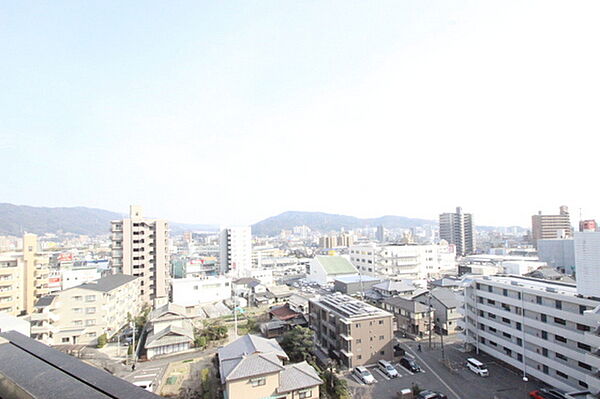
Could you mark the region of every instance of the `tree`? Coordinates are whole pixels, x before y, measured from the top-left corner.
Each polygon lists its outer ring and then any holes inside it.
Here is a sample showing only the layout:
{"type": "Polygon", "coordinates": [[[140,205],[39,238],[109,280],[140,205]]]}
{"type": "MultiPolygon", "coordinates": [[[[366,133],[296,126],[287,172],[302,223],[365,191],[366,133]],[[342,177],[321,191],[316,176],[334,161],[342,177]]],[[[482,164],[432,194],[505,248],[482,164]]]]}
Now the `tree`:
{"type": "Polygon", "coordinates": [[[206,336],[198,335],[196,335],[194,341],[195,346],[196,348],[205,349],[207,346],[207,340],[206,336]]]}
{"type": "Polygon", "coordinates": [[[246,326],[248,333],[258,332],[259,330],[259,326],[255,318],[249,317],[248,317],[246,321],[246,326]]]}
{"type": "Polygon", "coordinates": [[[314,358],[314,352],[313,333],[311,329],[299,326],[297,326],[285,333],[282,338],[281,346],[289,357],[291,362],[296,362],[307,361],[312,363],[312,359],[314,358]]]}
{"type": "Polygon", "coordinates": [[[103,348],[107,343],[107,337],[106,332],[98,337],[97,347],[99,348],[103,348]]]}

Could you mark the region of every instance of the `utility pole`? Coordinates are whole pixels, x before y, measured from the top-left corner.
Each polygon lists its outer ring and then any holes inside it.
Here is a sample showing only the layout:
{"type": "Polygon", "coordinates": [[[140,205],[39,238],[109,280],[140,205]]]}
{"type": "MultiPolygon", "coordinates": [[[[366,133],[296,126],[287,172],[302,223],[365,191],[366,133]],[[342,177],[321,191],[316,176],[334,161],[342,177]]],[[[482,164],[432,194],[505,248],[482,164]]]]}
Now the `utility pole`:
{"type": "Polygon", "coordinates": [[[443,337],[444,336],[443,329],[440,333],[441,343],[441,349],[442,361],[445,361],[444,342],[443,337]]]}
{"type": "Polygon", "coordinates": [[[431,349],[432,343],[432,328],[431,309],[431,292],[429,292],[428,295],[428,308],[429,328],[429,349],[431,349]]]}
{"type": "Polygon", "coordinates": [[[133,358],[133,362],[135,366],[136,356],[136,347],[135,345],[136,331],[137,333],[136,328],[135,321],[133,321],[131,322],[132,334],[132,342],[133,354],[132,352],[133,358]]]}

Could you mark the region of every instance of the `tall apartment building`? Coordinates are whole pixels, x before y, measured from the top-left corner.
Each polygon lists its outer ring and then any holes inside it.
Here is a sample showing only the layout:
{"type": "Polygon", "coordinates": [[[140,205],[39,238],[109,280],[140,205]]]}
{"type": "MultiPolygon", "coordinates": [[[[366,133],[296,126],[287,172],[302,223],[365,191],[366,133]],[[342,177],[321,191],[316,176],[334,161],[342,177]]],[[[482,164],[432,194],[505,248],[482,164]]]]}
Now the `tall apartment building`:
{"type": "Polygon", "coordinates": [[[220,238],[220,270],[221,274],[230,273],[232,276],[239,277],[245,276],[252,268],[252,242],[251,229],[248,225],[243,227],[230,227],[221,229],[220,238]]]}
{"type": "Polygon", "coordinates": [[[375,363],[380,359],[393,360],[393,314],[343,294],[336,293],[309,300],[310,327],[315,331],[316,347],[329,356],[337,359],[341,365],[348,368],[375,363]]]}
{"type": "Polygon", "coordinates": [[[581,296],[574,284],[512,276],[490,276],[474,279],[464,292],[464,317],[461,336],[469,347],[482,351],[522,371],[524,376],[532,376],[554,387],[568,391],[588,389],[596,395],[600,390],[600,300],[581,296]]]}
{"type": "Polygon", "coordinates": [[[351,262],[361,273],[374,276],[385,276],[395,279],[419,279],[430,278],[445,273],[457,271],[455,246],[442,243],[438,245],[394,244],[383,245],[372,243],[351,246],[349,252],[351,262]]]}
{"type": "Polygon", "coordinates": [[[472,214],[467,213],[463,213],[461,207],[457,207],[455,213],[444,213],[439,215],[439,221],[440,239],[445,240],[450,244],[454,244],[456,247],[456,254],[462,256],[474,253],[476,247],[475,242],[475,231],[472,214]]]}
{"type": "Polygon", "coordinates": [[[534,245],[537,245],[537,240],[542,239],[548,239],[563,238],[572,236],[572,229],[570,221],[570,217],[568,207],[563,205],[559,209],[559,215],[543,215],[540,210],[537,215],[532,215],[532,240],[534,245]]]}
{"type": "Polygon", "coordinates": [[[144,302],[156,305],[162,304],[168,300],[168,284],[170,265],[170,260],[168,240],[169,236],[168,223],[163,220],[143,218],[142,207],[133,205],[130,208],[130,217],[125,219],[111,222],[111,236],[112,262],[113,272],[140,277],[140,296],[144,302]]]}
{"type": "Polygon", "coordinates": [[[31,337],[50,345],[67,344],[95,344],[99,336],[106,333],[109,338],[117,332],[128,323],[128,313],[132,316],[138,315],[141,309],[142,300],[139,294],[141,279],[123,274],[114,274],[93,282],[84,284],[40,298],[35,305],[36,311],[31,314],[31,337]]]}
{"type": "Polygon", "coordinates": [[[48,285],[48,265],[49,261],[47,256],[38,251],[37,236],[33,234],[25,234],[23,238],[23,250],[20,252],[10,252],[0,254],[0,312],[14,315],[29,314],[33,312],[35,301],[49,292],[48,285]]]}
{"type": "Polygon", "coordinates": [[[574,234],[575,257],[575,266],[577,286],[580,294],[593,297],[600,298],[600,232],[578,232],[574,234]]]}

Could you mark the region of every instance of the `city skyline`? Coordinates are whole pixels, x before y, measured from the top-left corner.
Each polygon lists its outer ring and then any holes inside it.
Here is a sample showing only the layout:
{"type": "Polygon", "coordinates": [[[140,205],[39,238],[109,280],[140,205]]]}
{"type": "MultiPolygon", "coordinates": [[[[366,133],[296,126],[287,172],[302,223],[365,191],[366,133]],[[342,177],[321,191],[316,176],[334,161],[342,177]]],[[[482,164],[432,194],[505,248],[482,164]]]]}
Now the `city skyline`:
{"type": "MultiPolygon", "coordinates": [[[[591,1],[566,5],[562,2],[503,2],[501,6],[463,2],[410,2],[302,4],[263,3],[259,5],[182,3],[167,7],[157,2],[146,3],[143,9],[134,5],[89,4],[79,6],[64,2],[48,4],[4,3],[0,45],[5,58],[0,70],[4,77],[0,105],[0,165],[5,169],[3,202],[40,206],[85,206],[125,213],[130,203],[142,203],[151,215],[180,222],[231,225],[247,225],[288,210],[317,211],[364,217],[390,214],[431,219],[460,205],[474,215],[475,225],[529,225],[532,213],[553,211],[559,205],[568,204],[574,220],[599,216],[600,208],[594,200],[599,191],[589,184],[585,173],[574,173],[566,160],[597,131],[600,56],[593,49],[600,30],[594,19],[600,5],[591,1]]],[[[593,157],[579,156],[576,163],[578,170],[593,170],[593,157]]]]}

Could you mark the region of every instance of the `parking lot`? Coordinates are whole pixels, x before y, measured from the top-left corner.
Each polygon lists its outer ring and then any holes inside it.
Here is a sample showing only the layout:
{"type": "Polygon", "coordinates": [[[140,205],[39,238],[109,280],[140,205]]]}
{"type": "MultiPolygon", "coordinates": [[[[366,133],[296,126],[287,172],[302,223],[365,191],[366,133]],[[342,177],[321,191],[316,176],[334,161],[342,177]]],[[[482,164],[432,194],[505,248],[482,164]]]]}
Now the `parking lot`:
{"type": "Polygon", "coordinates": [[[485,354],[475,355],[471,353],[464,353],[459,350],[459,344],[447,344],[444,350],[446,364],[442,362],[442,353],[439,347],[432,349],[428,349],[426,344],[422,344],[422,353],[416,350],[416,344],[411,342],[402,345],[415,359],[422,369],[422,373],[412,373],[398,364],[398,358],[393,364],[401,376],[392,380],[376,367],[368,367],[377,381],[371,385],[364,384],[355,376],[349,372],[345,375],[353,398],[363,398],[386,399],[397,398],[397,392],[404,388],[411,388],[415,383],[422,389],[428,389],[443,393],[450,399],[528,399],[528,392],[538,389],[540,385],[536,381],[523,382],[521,374],[509,369],[485,354]],[[486,365],[490,373],[489,377],[481,377],[468,370],[465,365],[468,357],[476,357],[486,365]]]}

